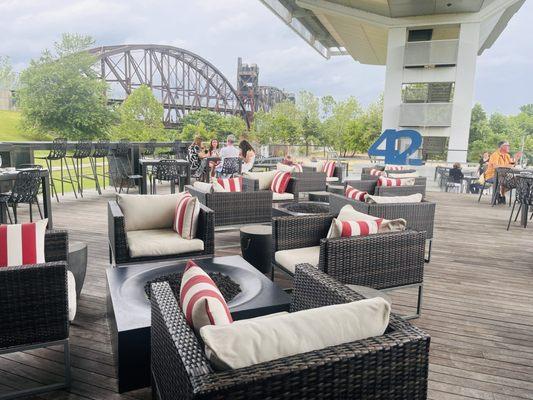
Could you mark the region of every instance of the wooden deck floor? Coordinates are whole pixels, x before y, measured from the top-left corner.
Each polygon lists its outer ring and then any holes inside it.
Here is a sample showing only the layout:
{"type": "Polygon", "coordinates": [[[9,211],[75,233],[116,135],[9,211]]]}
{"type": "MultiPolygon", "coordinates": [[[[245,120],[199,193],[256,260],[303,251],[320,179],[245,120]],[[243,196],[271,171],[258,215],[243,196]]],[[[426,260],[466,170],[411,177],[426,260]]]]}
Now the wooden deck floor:
{"type": "MultiPolygon", "coordinates": [[[[428,198],[438,203],[432,262],[426,268],[423,316],[413,322],[431,335],[429,399],[451,400],[467,398],[494,400],[533,399],[533,225],[527,231],[515,225],[508,233],[505,228],[510,209],[503,206],[491,208],[486,197],[480,205],[473,196],[448,193],[429,193],[428,198]]],[[[81,240],[89,243],[89,265],[76,319],[71,328],[72,367],[73,385],[69,392],[54,392],[38,397],[46,399],[149,399],[151,394],[149,389],[118,395],[108,327],[105,315],[105,288],[104,271],[108,267],[106,201],[114,195],[108,190],[103,197],[88,193],[82,200],[65,197],[59,205],[54,203],[55,227],[69,229],[71,240],[81,240]]],[[[60,380],[62,372],[61,349],[45,349],[0,356],[0,395],[8,389],[27,387],[60,380]]],[[[217,245],[225,245],[218,255],[233,254],[239,252],[236,232],[217,233],[217,245]]],[[[393,294],[394,309],[403,311],[403,305],[414,302],[414,292],[393,294]]]]}

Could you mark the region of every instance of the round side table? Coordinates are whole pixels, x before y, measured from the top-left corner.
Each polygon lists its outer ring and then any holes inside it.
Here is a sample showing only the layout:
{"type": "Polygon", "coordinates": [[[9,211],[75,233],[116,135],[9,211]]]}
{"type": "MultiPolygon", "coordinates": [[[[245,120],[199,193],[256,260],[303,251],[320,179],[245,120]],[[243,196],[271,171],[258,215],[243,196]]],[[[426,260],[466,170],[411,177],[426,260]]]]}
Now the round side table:
{"type": "Polygon", "coordinates": [[[261,225],[249,225],[241,228],[240,233],[241,252],[244,259],[261,272],[265,274],[271,274],[272,270],[271,260],[272,244],[272,230],[271,226],[261,225]]]}
{"type": "Polygon", "coordinates": [[[83,242],[71,241],[73,242],[69,242],[68,266],[68,270],[70,270],[74,276],[76,284],[76,292],[77,298],[79,298],[84,282],[86,273],[87,263],[87,244],[83,242]]]}

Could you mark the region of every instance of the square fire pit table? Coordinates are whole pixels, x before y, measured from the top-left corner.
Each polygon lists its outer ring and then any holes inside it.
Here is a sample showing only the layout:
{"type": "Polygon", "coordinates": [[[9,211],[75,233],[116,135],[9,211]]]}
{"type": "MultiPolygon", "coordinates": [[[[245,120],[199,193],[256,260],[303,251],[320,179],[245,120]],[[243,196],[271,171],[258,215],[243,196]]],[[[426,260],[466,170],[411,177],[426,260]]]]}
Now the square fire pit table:
{"type": "MultiPolygon", "coordinates": [[[[144,290],[145,283],[170,273],[183,272],[186,262],[163,261],[165,262],[137,263],[106,270],[107,280],[107,307],[113,352],[117,364],[119,392],[129,391],[150,385],[150,339],[151,317],[150,302],[144,290]]],[[[229,277],[240,286],[241,292],[228,303],[233,320],[245,319],[289,310],[291,298],[288,294],[239,256],[227,256],[195,260],[198,265],[208,273],[218,272],[229,277]]]]}

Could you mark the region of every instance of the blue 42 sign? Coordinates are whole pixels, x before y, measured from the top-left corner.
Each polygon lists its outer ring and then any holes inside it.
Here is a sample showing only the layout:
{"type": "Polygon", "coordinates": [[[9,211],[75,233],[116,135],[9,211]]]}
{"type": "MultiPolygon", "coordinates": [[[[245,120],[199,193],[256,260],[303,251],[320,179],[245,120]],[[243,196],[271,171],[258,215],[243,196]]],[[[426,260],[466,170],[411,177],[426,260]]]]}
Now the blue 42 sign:
{"type": "Polygon", "coordinates": [[[419,149],[422,144],[422,137],[420,133],[414,130],[402,130],[386,129],[380,136],[371,146],[368,151],[368,156],[384,156],[386,164],[403,165],[422,165],[422,160],[418,159],[408,158],[412,155],[419,149]],[[396,145],[398,139],[403,138],[410,139],[410,145],[405,149],[403,151],[397,150],[396,145]],[[384,148],[379,148],[383,143],[385,144],[384,148]]]}

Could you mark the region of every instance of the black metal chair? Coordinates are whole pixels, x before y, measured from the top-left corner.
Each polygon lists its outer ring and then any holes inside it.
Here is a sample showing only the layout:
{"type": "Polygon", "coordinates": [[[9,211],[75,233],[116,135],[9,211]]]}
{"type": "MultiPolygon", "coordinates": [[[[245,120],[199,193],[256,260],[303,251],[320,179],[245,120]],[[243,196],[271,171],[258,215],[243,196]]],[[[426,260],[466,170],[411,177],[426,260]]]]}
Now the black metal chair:
{"type": "MultiPolygon", "coordinates": [[[[510,230],[510,225],[514,212],[516,204],[519,203],[519,207],[516,213],[514,221],[516,222],[519,216],[521,211],[524,204],[526,204],[530,207],[533,206],[533,182],[529,179],[519,177],[515,177],[515,182],[516,186],[515,191],[515,197],[508,222],[507,230],[510,230]]],[[[533,213],[531,217],[533,219],[533,213]]]]}
{"type": "Polygon", "coordinates": [[[14,223],[8,208],[11,206],[13,210],[14,222],[18,224],[17,208],[19,204],[29,204],[30,220],[32,223],[33,219],[33,211],[32,206],[35,202],[42,220],[43,216],[37,196],[38,194],[41,181],[40,173],[39,169],[35,169],[31,170],[25,170],[18,172],[11,192],[3,194],[0,194],[0,207],[5,207],[10,223],[14,223]]]}
{"type": "Polygon", "coordinates": [[[219,176],[222,177],[232,177],[236,174],[240,174],[242,165],[241,160],[239,157],[227,157],[223,159],[221,171],[219,172],[219,176]]]}
{"type": "Polygon", "coordinates": [[[36,157],[34,158],[45,160],[48,169],[50,173],[50,185],[52,194],[55,194],[56,200],[59,201],[57,190],[55,185],[55,181],[60,181],[61,185],[62,195],[64,195],[64,183],[69,183],[72,187],[75,197],[77,198],[76,188],[66,159],[67,149],[67,141],[63,138],[57,138],[53,140],[52,147],[48,155],[44,157],[36,157]],[[54,178],[52,166],[53,166],[53,161],[60,161],[60,178],[54,178]],[[68,174],[69,180],[64,179],[63,165],[65,165],[68,174]]]}
{"type": "Polygon", "coordinates": [[[106,174],[106,160],[108,158],[110,151],[110,145],[109,140],[105,139],[100,139],[99,141],[93,144],[94,149],[91,157],[91,161],[96,171],[96,177],[99,187],[100,185],[98,178],[100,175],[102,178],[103,188],[106,189],[106,175],[109,177],[109,170],[106,174]],[[98,160],[101,160],[102,174],[98,173],[98,160]]]}
{"type": "Polygon", "coordinates": [[[91,157],[92,149],[92,142],[89,140],[79,140],[75,147],[74,153],[67,157],[71,159],[75,174],[78,188],[78,192],[83,198],[83,192],[84,188],[83,179],[86,178],[94,181],[97,190],[100,195],[101,191],[99,184],[96,173],[96,166],[91,157]],[[84,160],[88,158],[89,160],[92,173],[92,176],[85,175],[83,171],[84,166],[83,165],[84,160]]]}
{"type": "MultiPolygon", "coordinates": [[[[180,168],[178,164],[177,160],[169,159],[165,159],[160,161],[155,167],[154,165],[153,173],[151,179],[151,194],[156,194],[156,181],[163,181],[176,182],[177,179],[179,184],[180,177],[180,168]]],[[[171,192],[174,193],[175,191],[175,187],[174,183],[171,187],[171,192]]]]}
{"type": "Polygon", "coordinates": [[[180,152],[182,147],[182,142],[179,140],[175,140],[170,150],[162,151],[157,154],[162,157],[169,158],[173,157],[176,158],[181,158],[177,156],[180,152]]]}

